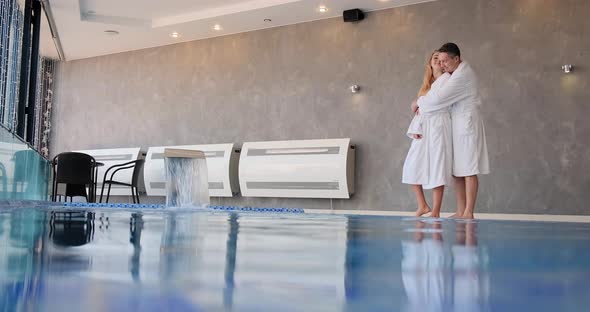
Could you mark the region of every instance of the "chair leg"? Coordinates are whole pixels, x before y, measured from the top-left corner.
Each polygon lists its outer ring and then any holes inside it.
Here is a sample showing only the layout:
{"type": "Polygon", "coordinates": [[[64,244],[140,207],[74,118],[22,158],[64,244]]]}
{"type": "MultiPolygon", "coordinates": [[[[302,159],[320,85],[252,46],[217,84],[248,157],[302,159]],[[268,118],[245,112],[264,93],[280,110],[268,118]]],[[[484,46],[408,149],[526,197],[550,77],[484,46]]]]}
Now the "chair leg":
{"type": "Polygon", "coordinates": [[[136,199],[134,191],[134,189],[135,188],[131,187],[131,197],[132,195],[133,204],[137,203],[136,202],[136,199]]]}
{"type": "Polygon", "coordinates": [[[96,193],[93,184],[94,183],[90,184],[89,184],[87,197],[87,201],[90,202],[95,202],[96,200],[96,193]]]}
{"type": "Polygon", "coordinates": [[[107,193],[106,202],[107,203],[108,203],[110,195],[111,185],[112,184],[109,184],[107,193]]]}
{"type": "MultiPolygon", "coordinates": [[[[105,184],[103,180],[102,188],[101,189],[101,193],[100,197],[99,202],[102,203],[102,201],[104,190],[104,188],[105,184]]],[[[109,185],[110,187],[110,184],[109,185]]]]}
{"type": "Polygon", "coordinates": [[[135,187],[135,191],[137,198],[137,204],[140,204],[140,198],[139,194],[138,189],[139,188],[135,187]]]}

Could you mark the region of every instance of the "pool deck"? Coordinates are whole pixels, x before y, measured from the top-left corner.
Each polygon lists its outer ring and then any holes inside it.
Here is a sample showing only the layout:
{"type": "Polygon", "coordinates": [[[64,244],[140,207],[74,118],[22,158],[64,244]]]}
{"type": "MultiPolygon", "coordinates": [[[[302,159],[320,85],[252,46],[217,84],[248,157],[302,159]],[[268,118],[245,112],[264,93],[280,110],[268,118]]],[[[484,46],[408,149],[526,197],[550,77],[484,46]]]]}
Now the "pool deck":
{"type": "MultiPolygon", "coordinates": [[[[488,213],[475,213],[476,219],[485,220],[499,220],[522,221],[562,222],[590,223],[590,216],[576,215],[558,215],[536,214],[510,214],[488,213]]],[[[352,215],[388,216],[414,217],[414,212],[402,211],[389,211],[355,210],[340,210],[318,209],[304,209],[305,213],[314,214],[352,215]]],[[[441,218],[447,218],[449,217],[454,213],[441,213],[441,218]]]]}

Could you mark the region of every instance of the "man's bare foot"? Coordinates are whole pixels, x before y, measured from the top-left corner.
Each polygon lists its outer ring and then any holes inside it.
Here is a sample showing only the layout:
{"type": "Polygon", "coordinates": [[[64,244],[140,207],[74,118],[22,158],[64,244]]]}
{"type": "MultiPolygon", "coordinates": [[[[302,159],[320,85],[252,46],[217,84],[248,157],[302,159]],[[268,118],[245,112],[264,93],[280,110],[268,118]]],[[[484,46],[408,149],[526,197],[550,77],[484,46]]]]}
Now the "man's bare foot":
{"type": "Polygon", "coordinates": [[[427,205],[423,206],[419,206],[415,213],[415,214],[416,217],[420,217],[424,215],[425,214],[429,213],[431,210],[429,206],[427,205]]]}

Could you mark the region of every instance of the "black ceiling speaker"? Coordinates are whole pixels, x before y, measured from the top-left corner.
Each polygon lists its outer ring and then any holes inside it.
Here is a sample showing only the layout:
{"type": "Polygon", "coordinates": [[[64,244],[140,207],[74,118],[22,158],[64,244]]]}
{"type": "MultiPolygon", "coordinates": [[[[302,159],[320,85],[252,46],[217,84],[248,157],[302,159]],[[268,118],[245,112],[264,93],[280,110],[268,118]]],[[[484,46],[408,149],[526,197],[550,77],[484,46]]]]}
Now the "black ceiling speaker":
{"type": "Polygon", "coordinates": [[[365,15],[363,11],[359,9],[352,9],[350,10],[345,10],[343,13],[343,18],[344,22],[356,22],[360,21],[364,19],[365,15]]]}

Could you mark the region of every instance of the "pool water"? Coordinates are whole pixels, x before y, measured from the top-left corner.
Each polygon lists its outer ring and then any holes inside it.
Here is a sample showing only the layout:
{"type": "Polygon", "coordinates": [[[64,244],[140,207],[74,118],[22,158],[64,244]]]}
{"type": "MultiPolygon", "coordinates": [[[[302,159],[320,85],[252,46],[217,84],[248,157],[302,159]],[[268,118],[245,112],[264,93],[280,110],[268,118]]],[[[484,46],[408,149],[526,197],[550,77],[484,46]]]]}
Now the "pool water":
{"type": "Polygon", "coordinates": [[[590,224],[564,223],[434,220],[410,218],[211,211],[171,211],[148,209],[118,209],[39,207],[12,207],[0,208],[0,311],[362,311],[590,311],[590,224]]]}

